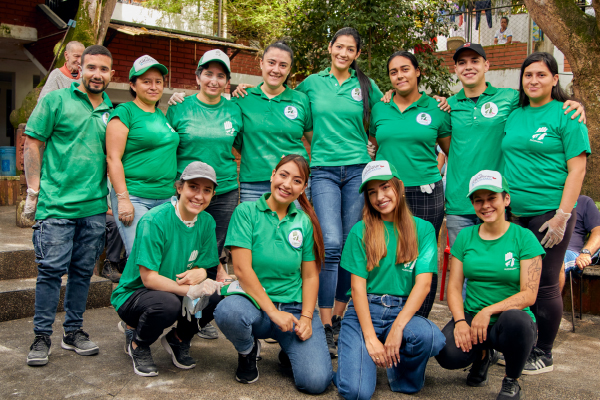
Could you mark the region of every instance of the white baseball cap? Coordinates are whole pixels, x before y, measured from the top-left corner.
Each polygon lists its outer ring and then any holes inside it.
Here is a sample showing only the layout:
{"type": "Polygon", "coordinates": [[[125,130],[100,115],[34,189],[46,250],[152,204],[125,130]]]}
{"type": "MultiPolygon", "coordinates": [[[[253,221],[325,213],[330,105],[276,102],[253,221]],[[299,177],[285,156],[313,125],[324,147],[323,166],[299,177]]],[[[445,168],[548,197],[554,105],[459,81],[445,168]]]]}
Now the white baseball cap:
{"type": "Polygon", "coordinates": [[[204,53],[199,62],[197,67],[204,66],[213,61],[221,62],[229,73],[231,72],[230,64],[230,60],[226,53],[219,49],[214,49],[208,51],[204,53]]]}
{"type": "Polygon", "coordinates": [[[393,177],[400,178],[395,167],[387,161],[383,160],[369,162],[365,167],[362,173],[362,181],[361,185],[359,189],[359,193],[362,193],[367,183],[372,180],[381,180],[385,181],[389,180],[393,177]]]}
{"type": "Polygon", "coordinates": [[[505,179],[499,172],[490,170],[482,170],[471,178],[469,185],[469,192],[467,197],[470,197],[475,191],[484,189],[489,190],[493,192],[499,193],[504,192],[509,193],[509,188],[507,183],[505,179]]]}
{"type": "Polygon", "coordinates": [[[164,65],[160,64],[157,60],[152,57],[148,55],[145,55],[140,57],[134,62],[133,66],[130,71],[129,76],[129,80],[135,76],[139,76],[143,74],[151,68],[156,68],[164,75],[168,75],[168,69],[164,65]]]}

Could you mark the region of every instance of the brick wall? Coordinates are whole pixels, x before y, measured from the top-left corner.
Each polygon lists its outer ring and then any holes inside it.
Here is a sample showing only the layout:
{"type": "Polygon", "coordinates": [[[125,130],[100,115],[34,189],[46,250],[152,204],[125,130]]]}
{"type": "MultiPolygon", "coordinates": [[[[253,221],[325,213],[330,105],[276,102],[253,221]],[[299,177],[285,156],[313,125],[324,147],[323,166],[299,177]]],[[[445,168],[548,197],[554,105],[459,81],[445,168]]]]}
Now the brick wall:
{"type": "Polygon", "coordinates": [[[13,0],[0,0],[0,23],[3,23],[21,26],[25,26],[37,28],[36,24],[40,15],[35,8],[37,4],[44,4],[44,0],[21,0],[17,1],[13,0]]]}
{"type": "MultiPolygon", "coordinates": [[[[513,68],[520,68],[522,63],[527,56],[527,43],[513,43],[515,44],[497,45],[483,47],[486,53],[487,59],[490,63],[490,70],[506,69],[513,68]]],[[[454,51],[437,52],[444,60],[451,73],[454,73],[454,61],[452,58],[454,51]]]]}
{"type": "MultiPolygon", "coordinates": [[[[215,48],[215,46],[193,42],[147,35],[131,36],[118,31],[107,47],[113,53],[115,74],[113,82],[127,83],[130,69],[137,58],[145,54],[151,55],[169,69],[172,88],[197,89],[195,73],[199,59],[207,51],[215,48]]],[[[260,75],[260,69],[253,53],[246,53],[242,51],[236,55],[232,63],[232,72],[256,75],[260,75]]],[[[107,39],[112,37],[114,30],[109,28],[107,39]]],[[[224,47],[220,48],[225,51],[224,47]]]]}
{"type": "Polygon", "coordinates": [[[564,59],[564,72],[572,72],[569,61],[568,61],[566,57],[564,59]]]}

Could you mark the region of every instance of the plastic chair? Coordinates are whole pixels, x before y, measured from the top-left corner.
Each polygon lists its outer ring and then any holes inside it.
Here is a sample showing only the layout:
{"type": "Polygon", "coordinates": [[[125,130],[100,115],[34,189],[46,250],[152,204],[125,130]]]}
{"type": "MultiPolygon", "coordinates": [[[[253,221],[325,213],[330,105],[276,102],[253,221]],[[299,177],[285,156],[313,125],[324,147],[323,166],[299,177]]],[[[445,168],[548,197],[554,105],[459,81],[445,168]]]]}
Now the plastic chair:
{"type": "Polygon", "coordinates": [[[448,265],[450,253],[449,238],[448,236],[447,238],[447,243],[446,247],[444,251],[443,268],[442,273],[442,277],[440,293],[440,301],[443,301],[444,297],[445,284],[448,265]]]}

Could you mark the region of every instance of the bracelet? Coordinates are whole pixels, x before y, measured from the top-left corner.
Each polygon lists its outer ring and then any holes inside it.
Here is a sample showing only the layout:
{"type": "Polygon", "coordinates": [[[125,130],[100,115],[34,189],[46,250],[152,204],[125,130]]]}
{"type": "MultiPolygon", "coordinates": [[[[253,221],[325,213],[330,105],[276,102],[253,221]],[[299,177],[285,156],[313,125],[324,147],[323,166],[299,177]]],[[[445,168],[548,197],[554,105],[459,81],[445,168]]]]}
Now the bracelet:
{"type": "Polygon", "coordinates": [[[460,319],[453,322],[455,322],[455,326],[458,322],[462,322],[462,321],[466,322],[466,319],[462,318],[464,319],[460,319]]]}
{"type": "Polygon", "coordinates": [[[311,320],[312,320],[312,316],[309,316],[305,314],[301,314],[301,317],[305,317],[311,320]]]}

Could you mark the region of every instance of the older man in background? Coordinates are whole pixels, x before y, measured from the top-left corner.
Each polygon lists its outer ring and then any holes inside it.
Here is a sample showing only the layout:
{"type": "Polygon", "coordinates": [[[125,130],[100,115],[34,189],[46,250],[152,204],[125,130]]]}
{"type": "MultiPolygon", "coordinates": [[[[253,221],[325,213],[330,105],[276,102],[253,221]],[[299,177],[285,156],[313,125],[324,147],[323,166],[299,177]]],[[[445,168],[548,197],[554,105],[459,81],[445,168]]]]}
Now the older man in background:
{"type": "Polygon", "coordinates": [[[52,71],[48,77],[46,83],[43,88],[38,99],[38,102],[50,92],[58,89],[69,88],[73,82],[81,83],[80,72],[80,60],[85,47],[82,43],[75,41],[71,41],[66,46],[64,55],[65,59],[65,62],[63,66],[52,71]]]}

